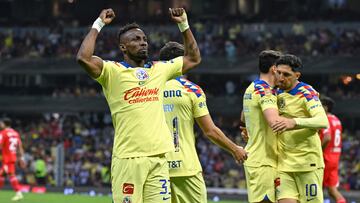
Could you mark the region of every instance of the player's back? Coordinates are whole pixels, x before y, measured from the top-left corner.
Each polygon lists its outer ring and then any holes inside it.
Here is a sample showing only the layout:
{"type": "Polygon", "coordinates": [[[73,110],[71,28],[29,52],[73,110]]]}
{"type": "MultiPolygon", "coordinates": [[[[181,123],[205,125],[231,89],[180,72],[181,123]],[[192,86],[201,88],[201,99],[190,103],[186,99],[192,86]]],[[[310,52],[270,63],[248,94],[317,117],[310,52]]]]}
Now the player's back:
{"type": "Polygon", "coordinates": [[[200,87],[192,82],[182,77],[177,78],[167,82],[163,93],[164,99],[163,105],[167,124],[173,136],[173,142],[176,150],[166,154],[170,171],[170,177],[187,176],[195,175],[202,171],[196,150],[195,143],[194,124],[195,118],[209,114],[206,104],[206,98],[204,93],[200,87]]]}
{"type": "Polygon", "coordinates": [[[324,133],[328,133],[331,137],[331,140],[323,151],[325,161],[332,161],[337,162],[339,159],[341,153],[342,141],[342,127],[341,122],[335,115],[331,114],[327,114],[328,119],[329,123],[329,127],[327,129],[323,129],[319,132],[321,133],[320,137],[323,138],[324,133]]]}
{"type": "Polygon", "coordinates": [[[247,130],[249,135],[249,139],[245,149],[249,153],[249,157],[244,163],[245,165],[255,167],[266,165],[276,167],[277,165],[277,138],[268,124],[262,112],[269,108],[277,108],[276,97],[271,86],[262,80],[254,80],[248,87],[245,92],[243,99],[243,109],[246,125],[247,130]]]}
{"type": "MultiPolygon", "coordinates": [[[[278,135],[279,163],[279,170],[291,172],[292,171],[311,171],[324,166],[322,155],[321,143],[316,129],[304,128],[286,131],[278,135]]],[[[278,103],[280,115],[289,118],[309,118],[317,113],[321,113],[325,114],[324,110],[319,100],[317,92],[308,84],[301,82],[288,92],[279,90],[278,95],[278,103]]]]}
{"type": "Polygon", "coordinates": [[[21,141],[20,136],[18,132],[11,128],[5,128],[2,132],[1,130],[2,138],[2,150],[3,162],[5,163],[16,162],[16,158],[17,150],[21,141]]]}

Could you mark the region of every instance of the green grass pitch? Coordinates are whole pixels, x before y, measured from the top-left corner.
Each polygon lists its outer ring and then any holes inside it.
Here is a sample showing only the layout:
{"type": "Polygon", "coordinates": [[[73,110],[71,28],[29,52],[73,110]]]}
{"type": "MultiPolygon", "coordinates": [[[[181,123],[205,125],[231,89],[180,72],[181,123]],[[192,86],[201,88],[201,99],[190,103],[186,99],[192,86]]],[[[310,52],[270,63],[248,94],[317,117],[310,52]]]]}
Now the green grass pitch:
{"type": "MultiPolygon", "coordinates": [[[[26,198],[17,202],[22,203],[110,203],[112,202],[110,197],[106,196],[100,197],[93,197],[82,195],[70,195],[66,196],[62,194],[58,193],[37,194],[29,193],[25,193],[24,196],[26,198]]],[[[12,191],[0,191],[0,203],[13,203],[11,199],[15,193],[12,191]]],[[[237,201],[220,201],[216,203],[243,203],[245,202],[237,201]]],[[[208,203],[214,203],[213,201],[209,201],[208,203]]]]}

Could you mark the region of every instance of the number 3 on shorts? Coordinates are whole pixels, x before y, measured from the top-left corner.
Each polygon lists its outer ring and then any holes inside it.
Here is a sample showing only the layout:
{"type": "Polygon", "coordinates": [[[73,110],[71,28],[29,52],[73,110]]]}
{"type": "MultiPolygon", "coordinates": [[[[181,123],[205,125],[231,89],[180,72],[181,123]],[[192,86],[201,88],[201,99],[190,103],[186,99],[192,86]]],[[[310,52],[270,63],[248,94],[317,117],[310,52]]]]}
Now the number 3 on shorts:
{"type": "Polygon", "coordinates": [[[170,183],[170,180],[162,179],[158,180],[160,181],[161,184],[162,182],[162,191],[159,193],[163,195],[166,194],[170,194],[170,190],[169,192],[167,183],[171,184],[170,183]]]}

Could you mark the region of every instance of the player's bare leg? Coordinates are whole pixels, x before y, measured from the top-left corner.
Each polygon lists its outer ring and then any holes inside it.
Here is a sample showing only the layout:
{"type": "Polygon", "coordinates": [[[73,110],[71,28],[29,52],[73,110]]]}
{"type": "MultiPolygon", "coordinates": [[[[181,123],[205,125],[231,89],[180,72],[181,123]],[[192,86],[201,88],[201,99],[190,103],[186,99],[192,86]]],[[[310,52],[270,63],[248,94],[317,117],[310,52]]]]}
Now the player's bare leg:
{"type": "Polygon", "coordinates": [[[278,200],[278,203],[297,203],[299,202],[295,199],[285,198],[286,199],[282,199],[278,200]]]}
{"type": "Polygon", "coordinates": [[[328,187],[328,192],[331,197],[335,200],[336,200],[336,203],[346,203],[346,201],[344,197],[342,195],[338,190],[336,186],[332,186],[334,187],[328,187]]]}

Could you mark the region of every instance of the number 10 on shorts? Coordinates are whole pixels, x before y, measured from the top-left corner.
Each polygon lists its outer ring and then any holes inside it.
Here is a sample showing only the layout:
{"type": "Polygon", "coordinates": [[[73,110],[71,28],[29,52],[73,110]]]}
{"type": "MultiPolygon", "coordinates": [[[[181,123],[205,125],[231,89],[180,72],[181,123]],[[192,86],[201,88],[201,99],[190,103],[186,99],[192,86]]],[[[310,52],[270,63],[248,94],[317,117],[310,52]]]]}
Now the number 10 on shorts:
{"type": "Polygon", "coordinates": [[[306,184],[305,186],[306,192],[306,196],[309,197],[316,197],[317,195],[317,185],[315,184],[306,184]]]}

